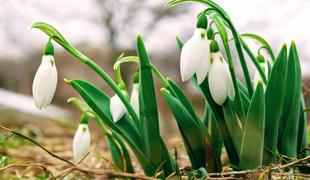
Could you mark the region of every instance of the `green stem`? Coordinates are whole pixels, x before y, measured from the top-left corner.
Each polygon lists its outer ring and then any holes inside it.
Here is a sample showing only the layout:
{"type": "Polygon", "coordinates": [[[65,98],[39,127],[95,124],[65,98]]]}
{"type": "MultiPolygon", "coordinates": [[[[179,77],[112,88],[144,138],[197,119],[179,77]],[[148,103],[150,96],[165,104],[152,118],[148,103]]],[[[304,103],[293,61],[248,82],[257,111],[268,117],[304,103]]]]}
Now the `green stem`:
{"type": "Polygon", "coordinates": [[[61,45],[70,53],[79,60],[86,64],[88,66],[92,69],[108,84],[119,97],[124,104],[129,114],[130,114],[134,121],[137,127],[139,127],[139,119],[136,113],[130,103],[125,94],[124,95],[118,86],[105,71],[100,68],[95,62],[80,52],[68,43],[67,44],[59,43],[61,45]]]}
{"type": "Polygon", "coordinates": [[[265,74],[261,67],[259,62],[257,61],[255,56],[248,46],[245,41],[241,38],[241,41],[243,46],[245,50],[248,54],[250,58],[254,64],[256,68],[260,74],[261,77],[265,85],[266,83],[267,85],[267,82],[265,74]]]}
{"type": "MultiPolygon", "coordinates": [[[[119,68],[122,63],[131,62],[139,63],[139,58],[136,56],[127,56],[129,57],[124,57],[122,58],[114,64],[114,69],[117,68],[119,68]]],[[[166,79],[155,66],[151,62],[151,66],[152,70],[158,78],[160,82],[161,82],[164,87],[168,87],[169,85],[167,80],[166,79]]]]}
{"type": "Polygon", "coordinates": [[[155,66],[156,65],[151,64],[151,67],[153,71],[158,78],[160,82],[161,82],[164,87],[168,87],[169,85],[168,81],[167,80],[160,72],[155,66]]]}

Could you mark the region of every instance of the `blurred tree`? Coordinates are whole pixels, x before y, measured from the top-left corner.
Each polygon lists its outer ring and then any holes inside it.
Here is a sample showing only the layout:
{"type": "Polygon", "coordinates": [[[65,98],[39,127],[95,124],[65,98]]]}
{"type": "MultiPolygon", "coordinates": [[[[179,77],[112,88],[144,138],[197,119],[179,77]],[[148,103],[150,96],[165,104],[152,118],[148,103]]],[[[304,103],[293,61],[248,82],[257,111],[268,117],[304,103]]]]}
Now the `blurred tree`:
{"type": "Polygon", "coordinates": [[[144,32],[143,36],[146,38],[150,37],[150,35],[164,19],[171,18],[175,17],[188,11],[184,8],[180,7],[176,8],[163,8],[165,1],[143,0],[94,0],[100,13],[99,18],[94,20],[99,24],[101,24],[103,29],[107,34],[108,42],[111,49],[117,50],[121,48],[124,43],[129,43],[131,46],[134,40],[137,32],[144,32]]]}

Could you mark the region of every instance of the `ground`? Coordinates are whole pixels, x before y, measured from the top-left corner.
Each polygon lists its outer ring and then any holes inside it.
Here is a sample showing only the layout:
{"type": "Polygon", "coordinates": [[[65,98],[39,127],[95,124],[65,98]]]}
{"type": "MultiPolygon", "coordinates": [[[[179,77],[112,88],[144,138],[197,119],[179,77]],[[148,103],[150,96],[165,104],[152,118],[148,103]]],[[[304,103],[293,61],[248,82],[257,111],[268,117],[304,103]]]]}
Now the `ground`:
{"type": "MultiPolygon", "coordinates": [[[[39,146],[24,138],[2,129],[0,133],[0,179],[86,179],[105,179],[111,175],[121,177],[128,174],[113,174],[113,164],[102,132],[93,124],[91,124],[92,146],[90,152],[83,161],[74,166],[75,162],[72,158],[72,141],[74,133],[77,127],[77,123],[70,121],[46,121],[42,123],[28,124],[17,127],[10,125],[3,126],[12,129],[26,136],[39,143],[39,146]],[[43,146],[47,151],[42,149],[43,146]]],[[[172,155],[177,150],[178,158],[177,160],[179,167],[184,168],[189,164],[181,139],[177,138],[167,142],[172,155]]],[[[135,176],[144,178],[138,165],[135,161],[133,162],[137,172],[135,176]]],[[[234,180],[237,176],[237,179],[252,176],[246,175],[234,175],[234,180]]],[[[260,169],[257,173],[249,172],[251,174],[261,174],[265,171],[260,169]]],[[[300,176],[301,179],[306,178],[310,178],[310,176],[300,176]]],[[[284,174],[283,178],[289,176],[284,174]]],[[[222,159],[225,161],[225,154],[222,159]]],[[[221,175],[213,175],[218,176],[222,179],[221,175]]],[[[232,177],[227,178],[232,180],[232,177]]]]}

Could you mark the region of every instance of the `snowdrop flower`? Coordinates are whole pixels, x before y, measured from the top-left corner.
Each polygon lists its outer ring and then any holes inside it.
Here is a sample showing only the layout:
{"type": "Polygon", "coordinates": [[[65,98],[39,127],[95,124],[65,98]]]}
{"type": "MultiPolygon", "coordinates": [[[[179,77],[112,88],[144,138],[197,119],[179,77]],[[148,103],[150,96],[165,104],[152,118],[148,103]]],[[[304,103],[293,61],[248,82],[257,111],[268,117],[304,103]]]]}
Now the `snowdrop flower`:
{"type": "Polygon", "coordinates": [[[42,58],[42,61],[35,75],[32,88],[33,97],[35,104],[38,109],[42,109],[48,106],[51,102],[55,92],[57,83],[57,72],[56,65],[54,59],[54,49],[52,44],[49,40],[45,47],[44,54],[42,58]]]}
{"type": "Polygon", "coordinates": [[[181,52],[180,65],[180,69],[182,81],[186,81],[190,79],[195,73],[197,77],[198,84],[202,83],[206,77],[209,70],[210,64],[210,44],[206,34],[207,23],[208,24],[206,16],[203,14],[204,15],[200,15],[198,19],[196,28],[193,35],[184,45],[181,52]]]}
{"type": "Polygon", "coordinates": [[[87,122],[87,117],[84,115],[82,115],[81,119],[81,123],[80,123],[76,132],[74,136],[73,143],[73,156],[75,160],[76,161],[78,162],[79,161],[89,152],[91,143],[91,138],[87,122]]]}
{"type": "MultiPolygon", "coordinates": [[[[110,111],[112,115],[113,120],[115,123],[119,121],[124,115],[126,112],[126,108],[125,106],[117,94],[115,94],[110,100],[110,111]]],[[[123,92],[125,94],[126,94],[124,90],[123,92]]]]}
{"type": "Polygon", "coordinates": [[[130,99],[130,103],[133,107],[137,115],[139,115],[139,83],[135,83],[134,82],[133,87],[130,99]]]}
{"type": "MultiPolygon", "coordinates": [[[[268,76],[268,66],[266,62],[265,61],[264,57],[262,55],[258,55],[257,58],[258,61],[261,67],[264,72],[264,74],[267,80],[268,76]]],[[[255,88],[256,88],[259,81],[262,81],[262,78],[258,70],[256,70],[255,73],[253,81],[254,87],[255,88]]],[[[263,83],[263,87],[265,91],[266,88],[266,84],[263,83]]]]}
{"type": "Polygon", "coordinates": [[[212,61],[209,72],[208,81],[211,95],[215,102],[219,105],[223,105],[227,98],[228,97],[232,100],[234,100],[235,94],[233,83],[231,77],[229,70],[228,65],[224,59],[223,58],[219,50],[219,47],[216,41],[212,40],[210,45],[211,49],[211,61],[212,61]]]}

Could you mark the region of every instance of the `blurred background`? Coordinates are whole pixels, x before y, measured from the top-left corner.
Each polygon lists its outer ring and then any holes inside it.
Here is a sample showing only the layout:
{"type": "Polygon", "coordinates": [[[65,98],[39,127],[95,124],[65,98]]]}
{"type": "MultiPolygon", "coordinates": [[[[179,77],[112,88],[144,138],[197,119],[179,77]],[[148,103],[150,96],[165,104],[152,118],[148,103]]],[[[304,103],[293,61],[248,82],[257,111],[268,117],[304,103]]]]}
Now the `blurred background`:
{"type": "MultiPolygon", "coordinates": [[[[73,89],[63,82],[63,78],[72,79],[86,79],[97,85],[109,94],[114,95],[104,82],[94,73],[55,43],[56,51],[55,59],[59,74],[59,81],[53,104],[42,112],[35,109],[31,96],[31,90],[33,78],[41,60],[43,46],[48,40],[47,36],[38,30],[30,28],[31,24],[38,21],[47,22],[58,29],[68,41],[88,56],[95,60],[103,69],[114,77],[112,67],[116,57],[123,53],[127,55],[136,55],[135,48],[136,35],[141,34],[144,40],[152,61],[164,75],[172,78],[185,88],[195,106],[202,107],[203,101],[195,89],[189,84],[180,82],[179,65],[179,50],[175,41],[175,36],[178,35],[185,41],[191,36],[195,26],[196,14],[205,6],[194,4],[186,4],[169,9],[164,6],[165,0],[91,0],[85,1],[79,0],[57,0],[49,1],[29,0],[1,1],[0,13],[0,123],[39,122],[43,119],[77,119],[80,114],[73,106],[66,103],[67,98],[77,95],[73,89]]],[[[310,26],[308,22],[310,15],[310,0],[256,0],[248,1],[236,0],[232,1],[216,0],[229,14],[239,32],[244,33],[249,32],[259,34],[270,42],[276,54],[284,41],[288,43],[292,40],[296,40],[302,65],[302,72],[305,85],[310,85],[310,26]]],[[[173,125],[162,127],[165,133],[170,131],[171,127],[175,127],[169,111],[163,111],[166,107],[158,92],[158,97],[161,119],[173,125]]],[[[122,65],[123,75],[129,89],[131,89],[131,74],[136,69],[134,65],[122,65]]],[[[156,81],[158,90],[161,85],[156,81]]],[[[249,60],[249,66],[253,66],[249,60]]],[[[309,100],[307,93],[305,98],[309,100]]]]}

